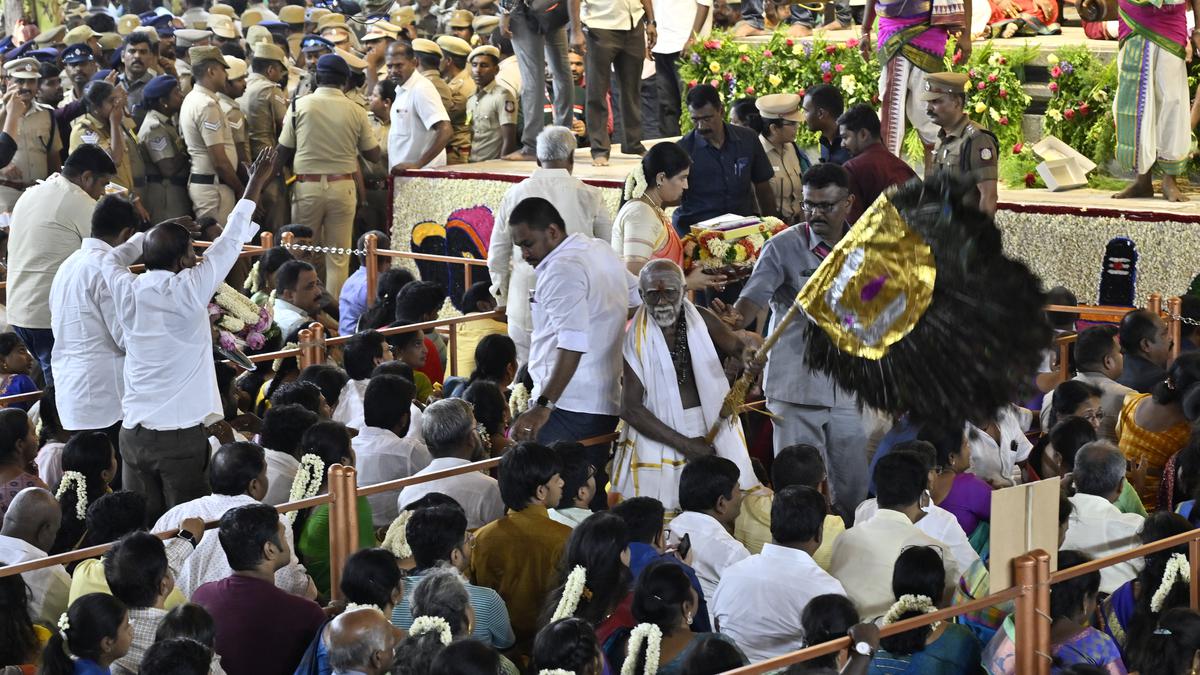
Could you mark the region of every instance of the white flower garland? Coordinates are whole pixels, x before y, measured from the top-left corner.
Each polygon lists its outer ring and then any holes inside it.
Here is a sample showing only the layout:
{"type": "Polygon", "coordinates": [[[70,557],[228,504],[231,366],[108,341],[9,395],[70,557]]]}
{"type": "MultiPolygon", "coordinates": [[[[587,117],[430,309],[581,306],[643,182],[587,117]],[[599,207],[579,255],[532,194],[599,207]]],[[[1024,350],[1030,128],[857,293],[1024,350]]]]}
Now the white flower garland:
{"type": "Polygon", "coordinates": [[[373,609],[377,611],[381,611],[379,607],[373,604],[347,603],[342,613],[347,613],[363,609],[373,609]]]}
{"type": "Polygon", "coordinates": [[[260,308],[250,299],[226,283],[221,283],[215,295],[215,303],[226,311],[227,315],[235,318],[243,323],[252,325],[258,323],[260,317],[259,312],[260,308]]]}
{"type": "MultiPolygon", "coordinates": [[[[281,357],[273,360],[272,365],[272,372],[278,372],[282,366],[284,360],[290,357],[281,357]]],[[[298,343],[290,342],[285,344],[281,351],[285,351],[299,348],[298,347],[298,343]]]]}
{"type": "Polygon", "coordinates": [[[246,279],[243,284],[243,288],[253,294],[254,293],[258,292],[258,279],[260,268],[260,259],[256,259],[252,266],[246,279]]]}
{"type": "MultiPolygon", "coordinates": [[[[439,311],[437,317],[438,320],[442,320],[456,318],[464,316],[463,312],[459,311],[454,305],[450,298],[446,297],[439,311]]],[[[467,308],[470,312],[474,312],[475,310],[471,308],[467,308]]]]}
{"type": "Polygon", "coordinates": [[[1157,614],[1162,611],[1165,602],[1176,580],[1181,580],[1190,583],[1190,566],[1186,555],[1179,553],[1173,553],[1169,559],[1159,586],[1152,597],[1150,605],[1151,611],[1157,614]]]}
{"type": "Polygon", "coordinates": [[[70,629],[70,625],[67,612],[63,612],[60,616],[57,623],[58,627],[65,637],[65,633],[70,629]]]}
{"type": "Polygon", "coordinates": [[[412,515],[412,511],[404,510],[393,521],[388,529],[382,544],[383,548],[390,551],[399,559],[404,559],[412,557],[412,552],[407,542],[406,535],[406,527],[412,515]]]}
{"type": "Polygon", "coordinates": [[[905,594],[900,597],[889,609],[882,619],[882,625],[888,625],[899,620],[900,616],[906,613],[916,611],[926,614],[937,612],[937,608],[928,596],[920,595],[905,594]]]}
{"type": "Polygon", "coordinates": [[[415,637],[436,630],[439,634],[439,640],[443,646],[448,646],[452,640],[452,634],[451,629],[447,621],[441,617],[431,616],[420,616],[414,620],[409,630],[409,635],[415,637]]]}
{"type": "MultiPolygon", "coordinates": [[[[311,453],[302,456],[298,470],[293,480],[288,502],[310,498],[318,494],[325,471],[325,464],[320,457],[311,453]]],[[[286,514],[289,524],[293,524],[299,511],[291,511],[286,514]]]]}
{"type": "Polygon", "coordinates": [[[570,671],[563,669],[543,669],[538,672],[538,675],[576,675],[575,671],[570,671]]]}
{"type": "Polygon", "coordinates": [[[530,397],[530,392],[523,383],[518,382],[513,385],[510,391],[509,402],[510,413],[513,419],[525,412],[528,408],[530,397]]]}
{"type": "Polygon", "coordinates": [[[551,620],[556,621],[573,616],[585,591],[587,569],[583,566],[577,564],[570,573],[567,579],[560,599],[551,620]]]}
{"type": "Polygon", "coordinates": [[[636,665],[641,644],[644,639],[646,652],[645,666],[643,671],[643,675],[651,675],[658,672],[661,655],[661,649],[662,631],[657,625],[649,623],[640,623],[633,629],[628,639],[627,654],[621,670],[621,675],[636,675],[636,665]]]}
{"type": "Polygon", "coordinates": [[[88,505],[86,485],[86,478],[82,473],[75,471],[66,471],[63,475],[58,488],[55,494],[55,498],[61,501],[63,496],[68,490],[71,483],[74,483],[75,487],[76,502],[75,509],[77,518],[82,521],[86,519],[86,510],[88,505]]]}
{"type": "Polygon", "coordinates": [[[626,201],[641,197],[645,192],[648,187],[648,183],[641,162],[639,162],[626,178],[623,190],[623,197],[626,201]]]}

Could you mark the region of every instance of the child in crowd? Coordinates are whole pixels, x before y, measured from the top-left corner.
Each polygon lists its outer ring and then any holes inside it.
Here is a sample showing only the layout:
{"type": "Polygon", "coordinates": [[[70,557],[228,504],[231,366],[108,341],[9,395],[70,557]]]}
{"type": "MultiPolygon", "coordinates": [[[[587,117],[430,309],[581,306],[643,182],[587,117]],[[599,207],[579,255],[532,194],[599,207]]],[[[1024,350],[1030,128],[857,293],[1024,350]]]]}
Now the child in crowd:
{"type": "Polygon", "coordinates": [[[109,672],[110,665],[128,653],[133,637],[127,609],[124,603],[109,594],[92,593],[75,600],[58,623],[58,631],[53,634],[42,655],[40,675],[84,675],[109,672]]]}
{"type": "MultiPolygon", "coordinates": [[[[34,359],[24,344],[14,332],[0,333],[0,396],[11,396],[38,391],[38,387],[30,376],[33,371],[34,359]]],[[[7,407],[16,408],[27,411],[33,406],[33,400],[11,404],[7,407]]]]}
{"type": "Polygon", "coordinates": [[[224,672],[220,664],[220,655],[215,652],[216,625],[212,617],[201,605],[187,603],[174,608],[164,617],[155,634],[155,642],[161,642],[175,638],[186,638],[197,642],[211,650],[210,675],[218,675],[224,672]]]}
{"type": "Polygon", "coordinates": [[[469,385],[463,393],[462,398],[473,406],[476,421],[482,426],[481,435],[485,456],[497,457],[505,453],[511,445],[511,440],[507,434],[512,419],[504,393],[493,381],[481,380],[469,385]]]}
{"type": "MultiPolygon", "coordinates": [[[[397,296],[395,322],[391,325],[401,325],[422,323],[436,320],[447,296],[445,287],[434,282],[416,281],[405,286],[397,296]]],[[[425,336],[428,350],[424,364],[418,366],[413,364],[415,369],[423,371],[431,382],[442,383],[447,361],[447,347],[445,339],[434,330],[427,330],[425,336]]]]}

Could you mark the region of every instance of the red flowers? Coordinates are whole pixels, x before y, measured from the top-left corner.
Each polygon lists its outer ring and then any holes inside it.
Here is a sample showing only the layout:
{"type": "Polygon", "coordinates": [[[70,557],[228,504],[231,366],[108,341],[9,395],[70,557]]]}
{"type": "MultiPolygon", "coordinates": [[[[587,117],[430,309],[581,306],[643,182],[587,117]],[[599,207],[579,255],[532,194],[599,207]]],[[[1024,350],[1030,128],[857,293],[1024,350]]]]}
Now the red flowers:
{"type": "Polygon", "coordinates": [[[749,59],[748,55],[743,54],[742,56],[741,54],[740,61],[743,63],[749,63],[750,59],[749,59]]]}
{"type": "Polygon", "coordinates": [[[1023,149],[1023,143],[1019,142],[1013,145],[1012,154],[1017,155],[1021,153],[1023,149]]]}
{"type": "Polygon", "coordinates": [[[826,54],[833,54],[837,51],[837,47],[834,45],[828,45],[825,49],[826,54]]]}
{"type": "Polygon", "coordinates": [[[756,89],[752,86],[747,86],[744,91],[748,95],[754,95],[756,89]]]}
{"type": "Polygon", "coordinates": [[[806,90],[805,88],[801,88],[796,92],[798,96],[803,97],[806,95],[806,90]]]}
{"type": "Polygon", "coordinates": [[[1088,104],[1085,102],[1079,106],[1078,111],[1080,114],[1085,115],[1089,114],[1090,108],[1088,104]]]}
{"type": "Polygon", "coordinates": [[[1076,113],[1075,109],[1068,109],[1063,112],[1063,117],[1067,120],[1071,120],[1075,117],[1076,113]]]}
{"type": "Polygon", "coordinates": [[[772,51],[768,49],[769,50],[764,50],[763,55],[763,56],[767,58],[771,58],[773,56],[773,52],[772,51]]]}
{"type": "Polygon", "coordinates": [[[698,85],[698,81],[695,79],[693,79],[688,82],[688,89],[693,88],[698,85]]]}
{"type": "Polygon", "coordinates": [[[790,38],[785,40],[785,42],[786,46],[790,47],[794,46],[794,41],[790,38]]]}
{"type": "Polygon", "coordinates": [[[985,89],[986,89],[987,83],[982,81],[977,84],[977,89],[981,91],[985,89]]]}
{"type": "Polygon", "coordinates": [[[834,70],[839,73],[843,72],[845,67],[844,66],[844,65],[839,63],[834,66],[834,70]]]}
{"type": "Polygon", "coordinates": [[[1030,172],[1025,175],[1024,180],[1026,188],[1031,188],[1035,187],[1037,179],[1035,173],[1030,172]]]}
{"type": "Polygon", "coordinates": [[[1003,98],[1007,98],[1008,94],[1007,90],[1003,88],[1001,88],[998,92],[998,96],[1003,99],[1003,98]]]}
{"type": "Polygon", "coordinates": [[[832,73],[827,72],[822,75],[822,79],[824,83],[829,83],[832,81],[833,77],[832,73]]]}
{"type": "Polygon", "coordinates": [[[1050,71],[1051,77],[1057,79],[1062,75],[1062,71],[1060,67],[1054,66],[1050,71]]]}
{"type": "Polygon", "coordinates": [[[987,81],[993,83],[997,81],[997,77],[994,73],[992,74],[988,74],[987,77],[987,81]]]}
{"type": "Polygon", "coordinates": [[[1051,82],[1048,87],[1052,93],[1056,93],[1059,91],[1059,87],[1057,83],[1055,82],[1051,82]]]}
{"type": "Polygon", "coordinates": [[[1000,126],[1005,126],[1009,125],[1010,122],[1008,117],[1006,116],[1002,116],[999,121],[1000,126]]]}
{"type": "Polygon", "coordinates": [[[963,59],[963,55],[961,51],[956,51],[953,56],[952,63],[956,65],[961,63],[963,59]]]}
{"type": "Polygon", "coordinates": [[[722,42],[718,40],[709,40],[704,43],[704,48],[711,50],[720,49],[722,45],[722,42]]]}
{"type": "Polygon", "coordinates": [[[845,43],[848,48],[853,48],[857,47],[861,42],[856,38],[851,37],[845,43]]]}

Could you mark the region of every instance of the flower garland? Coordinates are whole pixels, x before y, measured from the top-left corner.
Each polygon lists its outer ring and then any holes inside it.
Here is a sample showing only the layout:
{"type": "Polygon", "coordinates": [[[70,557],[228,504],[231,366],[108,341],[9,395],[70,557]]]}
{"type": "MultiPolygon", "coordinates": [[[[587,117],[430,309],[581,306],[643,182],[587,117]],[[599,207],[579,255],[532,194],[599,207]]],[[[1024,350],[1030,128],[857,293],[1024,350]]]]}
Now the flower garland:
{"type": "Polygon", "coordinates": [[[648,182],[640,161],[625,179],[623,191],[623,198],[627,201],[639,198],[643,195],[648,187],[648,182]]]}
{"type": "Polygon", "coordinates": [[[67,612],[63,612],[60,616],[58,620],[57,625],[61,632],[65,635],[68,630],[70,630],[70,625],[67,612]]]}
{"type": "MultiPolygon", "coordinates": [[[[904,614],[910,612],[917,612],[928,614],[936,612],[937,608],[928,596],[920,595],[905,594],[900,597],[889,609],[880,622],[885,626],[894,623],[904,614]]],[[[931,628],[936,628],[939,622],[931,624],[931,628]]]]}
{"type": "Polygon", "coordinates": [[[450,626],[444,618],[435,616],[420,616],[414,620],[409,630],[409,636],[419,636],[436,630],[439,634],[439,639],[442,645],[446,646],[450,644],[452,640],[452,634],[450,626]]]}
{"type": "Polygon", "coordinates": [[[260,259],[256,259],[252,266],[246,279],[243,284],[243,288],[252,294],[258,292],[259,290],[258,280],[260,268],[260,259]]]}
{"type": "Polygon", "coordinates": [[[218,337],[222,348],[232,351],[246,347],[256,350],[262,348],[266,343],[266,336],[274,327],[270,303],[260,307],[246,296],[227,284],[221,283],[208,307],[209,317],[217,317],[218,337]]]}
{"type": "MultiPolygon", "coordinates": [[[[300,459],[300,466],[294,478],[289,495],[289,502],[310,498],[318,494],[323,480],[325,465],[320,457],[311,453],[307,453],[300,459]]],[[[289,524],[294,523],[298,511],[291,511],[286,514],[289,524]]]]}
{"type": "Polygon", "coordinates": [[[570,573],[567,579],[560,599],[552,617],[551,622],[573,616],[586,590],[586,579],[587,569],[581,565],[576,565],[570,573]]]}
{"type": "MultiPolygon", "coordinates": [[[[280,357],[272,360],[272,371],[278,373],[283,363],[287,358],[296,358],[294,357],[280,357]]],[[[298,343],[290,342],[284,345],[282,351],[286,351],[296,349],[298,348],[298,343]]]]}
{"type": "Polygon", "coordinates": [[[644,639],[646,652],[644,675],[649,675],[658,672],[661,655],[661,649],[662,631],[657,625],[649,623],[640,623],[633,629],[628,639],[627,654],[621,670],[621,675],[636,675],[636,665],[641,644],[644,639]]]}
{"type": "Polygon", "coordinates": [[[442,320],[456,318],[464,316],[463,312],[459,310],[454,305],[449,296],[447,296],[444,301],[437,315],[437,320],[442,320]]]}
{"type": "Polygon", "coordinates": [[[1168,596],[1177,579],[1190,583],[1190,567],[1186,555],[1179,553],[1173,553],[1169,559],[1160,584],[1151,599],[1150,608],[1152,612],[1157,613],[1161,612],[1168,596]]]}
{"type": "Polygon", "coordinates": [[[513,420],[528,409],[530,398],[530,393],[527,387],[522,383],[518,382],[513,385],[510,391],[509,402],[509,408],[513,420]]]}
{"type": "Polygon", "coordinates": [[[570,671],[563,669],[559,669],[543,669],[538,672],[538,675],[576,675],[575,671],[570,671]]]}
{"type": "Polygon", "coordinates": [[[343,610],[343,613],[347,613],[363,609],[372,609],[377,611],[381,611],[379,607],[373,604],[363,604],[350,602],[352,603],[347,603],[343,610]]]}
{"type": "Polygon", "coordinates": [[[400,513],[389,526],[382,544],[383,548],[390,551],[399,559],[404,559],[412,557],[412,552],[407,542],[406,535],[406,526],[412,515],[412,511],[406,510],[400,513]]]}
{"type": "Polygon", "coordinates": [[[60,501],[69,488],[70,483],[74,483],[76,499],[75,510],[78,520],[82,521],[86,519],[86,511],[88,504],[86,485],[86,478],[82,473],[75,471],[66,471],[63,475],[59,486],[55,494],[55,498],[60,501]]]}

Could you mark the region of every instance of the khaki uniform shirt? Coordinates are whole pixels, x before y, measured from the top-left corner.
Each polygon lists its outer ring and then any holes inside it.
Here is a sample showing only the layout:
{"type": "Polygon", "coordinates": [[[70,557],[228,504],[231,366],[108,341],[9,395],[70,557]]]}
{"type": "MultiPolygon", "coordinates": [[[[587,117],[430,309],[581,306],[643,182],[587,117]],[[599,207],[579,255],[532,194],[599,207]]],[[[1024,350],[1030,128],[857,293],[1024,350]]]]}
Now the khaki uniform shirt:
{"type": "Polygon", "coordinates": [[[288,106],[288,101],[282,89],[266,77],[258,73],[251,73],[248,77],[246,91],[239,100],[239,104],[246,119],[251,157],[255,157],[265,147],[277,144],[281,123],[288,106]]]}
{"type": "Polygon", "coordinates": [[[387,148],[390,125],[381,121],[373,115],[368,115],[372,131],[381,149],[381,158],[379,162],[369,162],[364,158],[359,158],[364,180],[385,180],[388,174],[388,157],[387,148]]]}
{"type": "Polygon", "coordinates": [[[304,32],[289,34],[287,39],[288,45],[288,54],[293,59],[299,61],[302,57],[301,46],[304,36],[304,32]]]}
{"type": "MultiPolygon", "coordinates": [[[[23,117],[17,139],[17,151],[10,163],[20,171],[20,177],[14,176],[11,182],[29,185],[38,180],[43,180],[56,171],[61,162],[60,153],[63,146],[53,116],[53,109],[46,105],[35,102],[23,117]],[[52,169],[50,163],[55,164],[52,169]]],[[[0,127],[5,123],[6,112],[0,109],[0,127]]]]}
{"type": "Polygon", "coordinates": [[[320,87],[312,94],[299,99],[295,105],[295,114],[289,107],[278,144],[297,150],[292,165],[297,174],[322,174],[333,175],[354,173],[358,168],[357,159],[360,151],[367,151],[377,146],[378,142],[365,110],[348,98],[341,90],[331,87],[320,87]]]}
{"type": "MultiPolygon", "coordinates": [[[[172,176],[161,176],[157,166],[157,162],[180,156],[187,156],[187,147],[173,119],[155,110],[151,110],[147,114],[139,130],[138,139],[147,161],[147,174],[149,180],[160,180],[164,178],[172,178],[172,176]]],[[[185,163],[182,170],[175,177],[184,179],[180,184],[185,184],[188,171],[185,163]]]]}
{"type": "MultiPolygon", "coordinates": [[[[121,162],[117,166],[116,183],[131,190],[145,186],[145,170],[138,144],[131,130],[133,122],[128,117],[124,118],[125,152],[121,162]]],[[[81,145],[88,144],[96,145],[111,154],[112,148],[109,120],[101,119],[89,113],[76,118],[72,123],[68,152],[72,152],[81,145]]]]}
{"type": "Polygon", "coordinates": [[[803,172],[795,146],[789,143],[781,150],[760,134],[759,138],[774,172],[770,182],[772,190],[778,202],[780,217],[787,223],[793,223],[803,219],[801,178],[803,172]]]}
{"type": "Polygon", "coordinates": [[[971,172],[977,181],[998,181],[998,151],[995,141],[991,135],[984,133],[965,115],[959,123],[951,127],[939,130],[939,139],[934,149],[932,171],[943,170],[951,172],[971,172]],[[964,157],[962,153],[969,148],[970,157],[964,157]]]}
{"type": "Polygon", "coordinates": [[[439,95],[442,101],[443,105],[451,119],[452,125],[454,118],[451,110],[453,103],[453,98],[451,90],[449,86],[437,70],[427,70],[420,73],[433,84],[439,95]]]}
{"type": "Polygon", "coordinates": [[[447,83],[451,96],[451,103],[445,106],[453,129],[450,146],[454,148],[469,148],[471,144],[471,128],[467,120],[467,104],[469,100],[476,92],[476,86],[468,70],[461,71],[447,83]]]}
{"type": "MultiPolygon", "coordinates": [[[[64,107],[69,104],[76,101],[77,97],[73,86],[65,86],[63,97],[58,106],[60,108],[64,107]]],[[[66,83],[64,76],[64,84],[66,83]]]]}
{"type": "Polygon", "coordinates": [[[225,115],[234,139],[235,151],[239,156],[239,161],[243,156],[247,162],[252,161],[253,157],[250,153],[250,147],[246,119],[237,101],[222,92],[217,95],[219,106],[225,115]]]}
{"type": "Polygon", "coordinates": [[[186,62],[181,59],[176,59],[175,63],[176,71],[176,76],[182,92],[185,96],[189,93],[192,87],[192,76],[190,63],[186,62]]]}
{"type": "Polygon", "coordinates": [[[499,157],[502,146],[501,127],[507,124],[516,124],[517,114],[516,99],[510,90],[494,81],[478,91],[468,101],[468,120],[473,129],[472,146],[470,161],[475,162],[493,160],[499,157]]]}
{"type": "Polygon", "coordinates": [[[124,74],[118,77],[118,84],[127,91],[127,115],[133,117],[135,124],[135,129],[139,129],[146,113],[140,106],[144,96],[144,87],[155,76],[149,70],[139,79],[131,80],[124,74]]]}
{"type": "Polygon", "coordinates": [[[179,116],[181,132],[192,160],[192,172],[198,174],[215,175],[215,168],[209,155],[208,146],[219,146],[225,154],[231,166],[237,167],[237,157],[233,135],[225,116],[221,109],[215,93],[197,84],[185,98],[179,116]]]}

